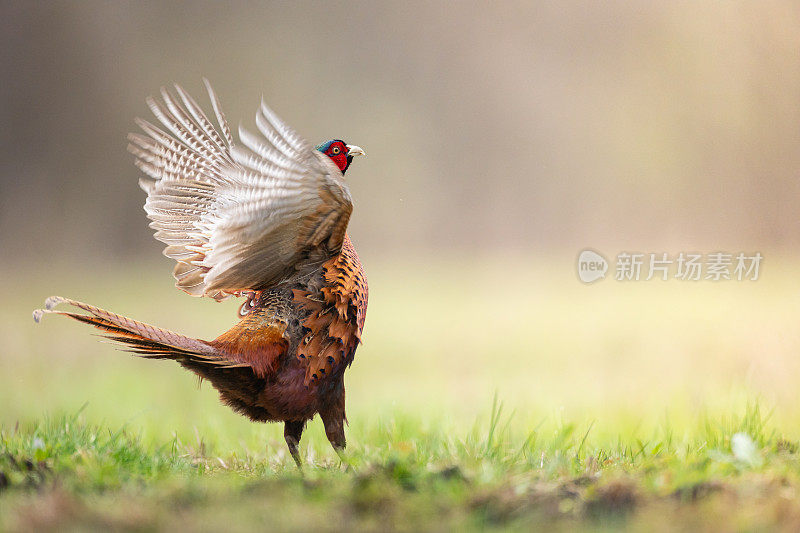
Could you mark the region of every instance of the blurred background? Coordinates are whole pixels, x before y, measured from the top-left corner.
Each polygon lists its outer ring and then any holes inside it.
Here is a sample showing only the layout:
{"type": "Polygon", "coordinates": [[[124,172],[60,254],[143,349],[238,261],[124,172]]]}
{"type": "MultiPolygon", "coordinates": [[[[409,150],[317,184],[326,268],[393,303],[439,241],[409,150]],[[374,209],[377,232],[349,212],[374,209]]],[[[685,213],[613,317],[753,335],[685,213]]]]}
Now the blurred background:
{"type": "Polygon", "coordinates": [[[357,207],[349,229],[370,277],[371,299],[363,345],[348,376],[350,414],[378,417],[381,409],[414,411],[417,406],[470,420],[487,409],[495,391],[531,419],[563,410],[575,417],[603,417],[611,411],[650,420],[650,414],[763,397],[787,417],[796,413],[800,350],[797,331],[800,216],[800,5],[787,0],[759,2],[360,2],[3,2],[0,6],[0,152],[0,269],[4,282],[0,362],[0,423],[90,403],[87,412],[116,421],[156,411],[165,431],[219,418],[247,433],[249,427],[219,406],[208,386],[198,395],[192,378],[170,364],[134,360],[98,343],[82,327],[52,318],[35,328],[28,314],[50,294],[63,294],[189,334],[209,338],[233,324],[236,304],[192,300],[172,288],[171,267],[148,228],[126,138],[136,116],[150,117],[143,98],[176,81],[205,104],[201,77],[212,80],[231,123],[250,126],[261,95],[291,125],[313,143],[336,136],[364,147],[368,155],[347,174],[357,207]],[[587,245],[613,258],[618,252],[761,251],[765,258],[759,282],[681,284],[677,281],[626,284],[609,280],[587,287],[576,281],[574,261],[587,245]]]}

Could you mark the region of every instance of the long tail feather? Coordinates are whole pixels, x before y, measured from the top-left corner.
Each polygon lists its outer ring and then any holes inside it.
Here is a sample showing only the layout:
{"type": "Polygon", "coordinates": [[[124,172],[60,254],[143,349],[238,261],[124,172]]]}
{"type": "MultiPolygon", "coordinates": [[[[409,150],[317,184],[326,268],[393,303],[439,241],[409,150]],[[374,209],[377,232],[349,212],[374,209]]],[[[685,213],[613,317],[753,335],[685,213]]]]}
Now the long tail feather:
{"type": "Polygon", "coordinates": [[[104,332],[104,336],[123,345],[128,351],[147,358],[164,359],[173,359],[196,370],[196,366],[213,366],[219,368],[227,368],[248,366],[225,357],[214,347],[203,341],[188,337],[125,317],[85,303],[57,296],[53,296],[45,300],[45,309],[38,309],[33,312],[33,318],[38,324],[45,314],[56,314],[66,316],[80,322],[96,327],[104,332]],[[63,303],[85,311],[90,314],[53,310],[56,306],[63,303]]]}

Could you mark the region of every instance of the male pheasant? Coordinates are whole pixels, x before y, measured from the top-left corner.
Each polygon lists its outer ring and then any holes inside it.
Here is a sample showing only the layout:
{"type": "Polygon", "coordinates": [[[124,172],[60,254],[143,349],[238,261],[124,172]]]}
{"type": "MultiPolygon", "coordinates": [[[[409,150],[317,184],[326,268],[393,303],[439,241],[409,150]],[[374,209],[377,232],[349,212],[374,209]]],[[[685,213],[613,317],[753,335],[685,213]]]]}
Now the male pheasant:
{"type": "Polygon", "coordinates": [[[345,369],[352,363],[364,326],[368,295],[367,279],[346,230],[352,210],[352,198],[343,177],[355,156],[365,154],[361,148],[337,139],[313,147],[284,123],[262,102],[256,116],[257,135],[239,127],[240,144],[235,142],[218,99],[208,81],[204,79],[218,128],[189,94],[176,84],[177,97],[162,88],[160,101],[150,97],[146,103],[169,133],[146,121],[136,119],[144,134],[129,134],[129,149],[136,157],[136,164],[150,179],[142,178],[139,185],[148,193],[145,208],[156,238],[167,245],[163,253],[177,262],[173,272],[177,287],[192,295],[221,300],[234,295],[247,298],[239,310],[240,322],[211,342],[192,338],[127,318],[78,301],[55,296],[47,299],[44,309],[33,311],[37,323],[45,313],[61,314],[96,327],[141,357],[174,360],[212,384],[219,392],[223,402],[254,421],[284,421],[284,437],[294,461],[301,467],[298,445],[306,422],[319,413],[329,440],[338,454],[345,446],[345,369]],[[86,313],[54,311],[55,305],[66,303],[86,313]]]}

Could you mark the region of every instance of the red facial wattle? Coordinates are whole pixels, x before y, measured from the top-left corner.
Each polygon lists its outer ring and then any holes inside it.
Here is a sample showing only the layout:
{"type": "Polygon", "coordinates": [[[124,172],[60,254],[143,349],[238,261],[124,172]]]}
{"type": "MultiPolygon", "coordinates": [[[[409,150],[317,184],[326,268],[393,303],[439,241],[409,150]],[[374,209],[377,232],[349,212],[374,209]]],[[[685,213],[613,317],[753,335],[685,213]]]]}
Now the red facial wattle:
{"type": "Polygon", "coordinates": [[[332,148],[325,153],[331,158],[341,171],[345,171],[348,166],[346,148],[341,147],[339,153],[337,154],[332,153],[332,148]]]}
{"type": "Polygon", "coordinates": [[[357,146],[346,144],[342,139],[332,139],[315,147],[316,149],[328,156],[336,165],[344,176],[351,163],[355,155],[364,155],[364,150],[357,146]]]}

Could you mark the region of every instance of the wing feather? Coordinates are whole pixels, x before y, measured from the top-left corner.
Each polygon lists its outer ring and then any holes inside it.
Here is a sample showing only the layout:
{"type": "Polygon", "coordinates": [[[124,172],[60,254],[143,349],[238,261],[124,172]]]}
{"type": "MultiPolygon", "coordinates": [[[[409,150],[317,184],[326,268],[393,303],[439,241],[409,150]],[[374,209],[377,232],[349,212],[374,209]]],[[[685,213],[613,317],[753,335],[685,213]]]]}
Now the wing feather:
{"type": "Polygon", "coordinates": [[[230,143],[223,139],[216,130],[202,109],[196,102],[181,86],[176,84],[175,88],[184,104],[194,118],[197,124],[201,126],[205,135],[213,141],[219,151],[224,153],[226,149],[230,147],[230,143]]]}
{"type": "Polygon", "coordinates": [[[232,146],[234,142],[229,125],[220,104],[219,100],[208,79],[203,78],[203,81],[212,104],[213,109],[218,123],[223,134],[227,142],[228,146],[232,146]]]}
{"type": "MultiPolygon", "coordinates": [[[[243,128],[239,128],[239,137],[243,144],[253,152],[265,160],[279,167],[292,171],[300,171],[304,170],[303,162],[298,162],[293,158],[277,150],[262,137],[260,138],[243,128]]],[[[235,157],[237,153],[242,153],[234,147],[231,154],[235,157]]]]}
{"type": "Polygon", "coordinates": [[[141,178],[140,185],[148,193],[145,208],[156,238],[167,245],[163,253],[177,262],[173,272],[178,287],[190,294],[221,299],[241,291],[261,290],[300,275],[306,269],[321,263],[340,251],[352,208],[350,193],[338,168],[287,125],[262,101],[256,115],[257,134],[240,127],[239,135],[242,145],[236,145],[218,98],[208,82],[204,80],[214,113],[215,124],[191,96],[181,86],[175,85],[176,97],[163,87],[160,99],[148,98],[146,103],[166,131],[145,120],[136,120],[143,133],[129,135],[129,150],[136,158],[136,166],[151,179],[141,178]]]}
{"type": "Polygon", "coordinates": [[[291,159],[307,155],[303,149],[296,149],[292,146],[281,132],[280,129],[267,119],[265,113],[273,113],[267,107],[263,100],[261,106],[256,114],[255,121],[257,127],[264,137],[279,151],[287,157],[291,159]]]}

